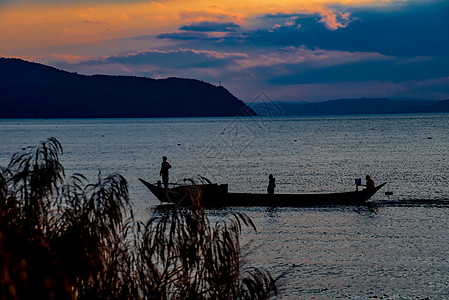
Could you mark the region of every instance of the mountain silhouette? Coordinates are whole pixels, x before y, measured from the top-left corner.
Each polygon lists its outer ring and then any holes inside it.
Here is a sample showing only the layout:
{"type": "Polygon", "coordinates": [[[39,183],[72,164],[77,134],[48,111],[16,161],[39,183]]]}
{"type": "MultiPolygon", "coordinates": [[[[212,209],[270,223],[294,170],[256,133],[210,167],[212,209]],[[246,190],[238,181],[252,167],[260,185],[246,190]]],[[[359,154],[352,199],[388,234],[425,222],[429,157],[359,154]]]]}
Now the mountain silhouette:
{"type": "Polygon", "coordinates": [[[254,111],[224,88],[212,85],[198,80],[177,78],[153,79],[141,77],[94,75],[90,76],[67,72],[41,64],[29,62],[20,59],[6,58],[0,58],[0,118],[111,118],[134,117],[203,117],[255,115],[254,111]]]}
{"type": "Polygon", "coordinates": [[[377,114],[394,114],[417,113],[444,113],[449,112],[449,100],[393,100],[382,98],[362,98],[358,99],[341,99],[318,102],[281,102],[275,101],[267,103],[257,103],[251,104],[251,108],[260,116],[266,116],[267,112],[273,116],[299,116],[322,115],[354,115],[377,114]]]}

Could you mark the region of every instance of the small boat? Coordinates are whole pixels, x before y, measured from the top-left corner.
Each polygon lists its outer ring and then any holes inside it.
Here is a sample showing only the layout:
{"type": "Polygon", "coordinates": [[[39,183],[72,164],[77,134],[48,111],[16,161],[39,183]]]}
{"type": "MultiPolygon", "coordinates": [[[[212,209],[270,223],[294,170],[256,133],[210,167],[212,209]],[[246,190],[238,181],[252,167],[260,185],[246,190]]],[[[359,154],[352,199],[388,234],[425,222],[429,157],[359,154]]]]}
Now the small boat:
{"type": "Polygon", "coordinates": [[[229,193],[227,184],[216,184],[212,183],[202,184],[181,185],[165,189],[160,183],[156,185],[139,178],[139,179],[161,202],[170,203],[184,207],[189,207],[202,205],[204,207],[252,206],[281,207],[331,206],[338,205],[358,206],[356,205],[367,205],[367,201],[381,188],[386,184],[386,182],[373,188],[359,190],[346,192],[334,193],[293,194],[273,194],[273,195],[257,193],[229,193]]]}

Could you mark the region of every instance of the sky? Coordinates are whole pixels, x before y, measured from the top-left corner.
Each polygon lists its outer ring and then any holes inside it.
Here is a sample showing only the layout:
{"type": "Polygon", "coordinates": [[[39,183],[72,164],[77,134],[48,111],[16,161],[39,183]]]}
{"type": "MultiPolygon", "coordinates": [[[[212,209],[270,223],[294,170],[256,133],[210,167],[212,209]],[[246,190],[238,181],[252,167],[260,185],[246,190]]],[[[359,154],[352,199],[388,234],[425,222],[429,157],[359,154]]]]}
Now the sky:
{"type": "Polygon", "coordinates": [[[270,100],[283,101],[320,101],[343,98],[384,97],[395,99],[427,99],[438,100],[449,99],[449,0],[283,0],[162,0],[158,1],[116,0],[0,0],[0,56],[20,58],[53,66],[60,69],[83,74],[101,74],[143,76],[153,78],[181,77],[198,79],[216,85],[221,84],[237,97],[248,103],[270,100]]]}

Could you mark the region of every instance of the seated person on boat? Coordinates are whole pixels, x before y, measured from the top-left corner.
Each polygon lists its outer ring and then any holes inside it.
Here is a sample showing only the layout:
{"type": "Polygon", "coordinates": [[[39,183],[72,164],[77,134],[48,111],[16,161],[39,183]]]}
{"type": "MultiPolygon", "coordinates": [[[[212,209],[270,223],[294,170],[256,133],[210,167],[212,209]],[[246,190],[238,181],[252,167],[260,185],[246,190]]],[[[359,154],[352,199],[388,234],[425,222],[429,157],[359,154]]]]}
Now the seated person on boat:
{"type": "Polygon", "coordinates": [[[369,175],[366,175],[366,188],[369,189],[374,188],[375,186],[374,182],[370,177],[369,175]]]}

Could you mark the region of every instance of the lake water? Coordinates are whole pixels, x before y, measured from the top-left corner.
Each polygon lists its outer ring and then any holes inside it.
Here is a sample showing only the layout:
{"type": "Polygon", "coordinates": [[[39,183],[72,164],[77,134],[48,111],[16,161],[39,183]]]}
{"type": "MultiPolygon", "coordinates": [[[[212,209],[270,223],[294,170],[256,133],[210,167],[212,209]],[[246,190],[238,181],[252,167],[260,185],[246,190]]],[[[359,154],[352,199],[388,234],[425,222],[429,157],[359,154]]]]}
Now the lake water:
{"type": "Polygon", "coordinates": [[[284,274],[279,282],[280,299],[424,299],[449,299],[449,217],[449,114],[403,115],[330,117],[264,118],[123,119],[59,120],[0,120],[0,166],[6,166],[13,152],[55,136],[64,146],[64,155],[60,158],[68,175],[78,171],[94,181],[100,170],[102,174],[117,172],[125,176],[129,183],[131,196],[138,218],[146,219],[158,202],[136,178],[140,177],[152,182],[160,179],[159,171],[162,155],[167,156],[171,166],[170,181],[177,182],[187,178],[197,178],[198,174],[218,183],[228,183],[230,192],[265,192],[269,173],[276,177],[276,193],[327,192],[355,190],[354,180],[369,174],[377,184],[388,182],[371,200],[375,204],[371,207],[262,208],[234,208],[208,211],[211,220],[220,219],[227,213],[237,211],[250,215],[259,232],[245,231],[242,240],[247,264],[267,269],[274,277],[284,274]],[[388,191],[394,195],[384,195],[388,191]]]}

